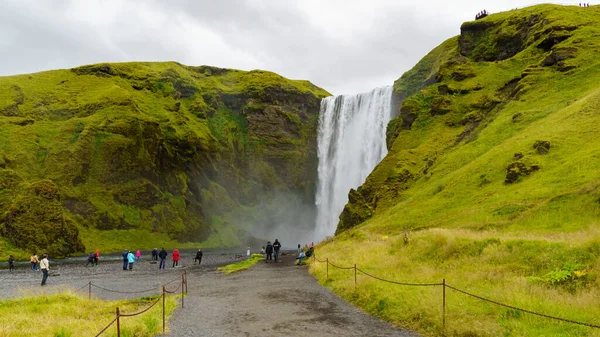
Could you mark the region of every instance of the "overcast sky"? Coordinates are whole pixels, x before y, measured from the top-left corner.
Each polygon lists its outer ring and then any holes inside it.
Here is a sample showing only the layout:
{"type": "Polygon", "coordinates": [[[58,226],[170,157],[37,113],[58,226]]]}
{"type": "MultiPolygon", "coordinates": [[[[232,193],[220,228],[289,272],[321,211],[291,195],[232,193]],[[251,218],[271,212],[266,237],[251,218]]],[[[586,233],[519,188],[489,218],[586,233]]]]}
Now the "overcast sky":
{"type": "Polygon", "coordinates": [[[481,9],[496,12],[541,2],[525,0],[454,1],[440,0],[421,1],[381,0],[352,1],[348,0],[264,0],[180,0],[125,0],[121,1],[47,0],[0,0],[0,76],[71,67],[89,63],[128,61],[176,61],[190,65],[207,65],[248,70],[261,69],[273,71],[291,79],[306,79],[334,94],[365,92],[377,86],[389,85],[433,48],[448,38],[458,34],[461,23],[471,19],[481,9]]]}

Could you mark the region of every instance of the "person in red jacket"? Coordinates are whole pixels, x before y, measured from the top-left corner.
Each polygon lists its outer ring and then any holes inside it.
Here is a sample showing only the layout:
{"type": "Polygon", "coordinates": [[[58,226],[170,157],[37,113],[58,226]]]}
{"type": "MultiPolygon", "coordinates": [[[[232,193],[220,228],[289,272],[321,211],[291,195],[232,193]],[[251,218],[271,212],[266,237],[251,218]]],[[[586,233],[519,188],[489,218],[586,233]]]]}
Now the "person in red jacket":
{"type": "Polygon", "coordinates": [[[176,266],[178,266],[179,256],[179,251],[176,249],[174,249],[173,254],[173,269],[176,266]]]}

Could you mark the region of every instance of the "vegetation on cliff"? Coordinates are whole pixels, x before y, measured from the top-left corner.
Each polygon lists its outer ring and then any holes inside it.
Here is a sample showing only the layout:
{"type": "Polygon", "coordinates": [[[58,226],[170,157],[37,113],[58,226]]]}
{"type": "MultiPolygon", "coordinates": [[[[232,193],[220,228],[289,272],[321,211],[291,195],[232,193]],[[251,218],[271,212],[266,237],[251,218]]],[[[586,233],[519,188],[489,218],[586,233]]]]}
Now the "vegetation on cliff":
{"type": "MultiPolygon", "coordinates": [[[[600,242],[598,235],[600,220],[600,142],[599,138],[600,108],[600,7],[540,5],[497,14],[461,25],[461,35],[442,43],[395,83],[398,117],[389,124],[387,135],[389,153],[352,197],[340,218],[337,237],[320,247],[321,255],[346,266],[357,263],[373,273],[391,279],[420,282],[441,282],[443,277],[452,284],[479,294],[522,307],[597,324],[600,313],[592,303],[600,291],[600,242]],[[410,237],[409,244],[404,244],[404,233],[410,237]]],[[[381,316],[431,335],[440,334],[439,294],[367,281],[354,292],[351,280],[342,275],[325,282],[322,267],[317,264],[312,269],[322,281],[350,300],[381,316]]],[[[452,294],[449,311],[451,316],[447,335],[476,336],[598,336],[598,330],[558,324],[478,302],[452,294]]]]}
{"type": "Polygon", "coordinates": [[[141,249],[154,248],[157,242],[193,241],[215,246],[237,246],[256,222],[268,223],[263,212],[276,200],[278,205],[286,202],[313,205],[316,176],[316,126],[320,99],[329,94],[306,81],[289,80],[273,73],[258,70],[246,72],[205,66],[195,67],[168,62],[103,64],[0,78],[0,258],[10,253],[23,257],[34,251],[44,250],[57,257],[93,249],[120,250],[127,244],[141,249]]]}

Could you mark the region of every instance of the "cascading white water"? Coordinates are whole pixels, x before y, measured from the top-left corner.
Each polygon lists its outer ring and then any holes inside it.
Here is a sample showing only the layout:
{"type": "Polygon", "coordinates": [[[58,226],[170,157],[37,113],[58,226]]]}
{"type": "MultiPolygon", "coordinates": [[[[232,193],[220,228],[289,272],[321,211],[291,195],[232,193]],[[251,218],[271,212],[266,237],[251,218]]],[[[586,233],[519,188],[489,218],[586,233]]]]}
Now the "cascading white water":
{"type": "Polygon", "coordinates": [[[392,86],[373,89],[371,92],[354,95],[343,95],[324,98],[321,102],[318,135],[318,182],[316,198],[317,214],[315,233],[316,239],[322,239],[334,233],[339,220],[339,216],[348,200],[348,193],[350,189],[359,187],[375,167],[387,155],[386,140],[386,127],[391,118],[391,110],[392,86]]]}

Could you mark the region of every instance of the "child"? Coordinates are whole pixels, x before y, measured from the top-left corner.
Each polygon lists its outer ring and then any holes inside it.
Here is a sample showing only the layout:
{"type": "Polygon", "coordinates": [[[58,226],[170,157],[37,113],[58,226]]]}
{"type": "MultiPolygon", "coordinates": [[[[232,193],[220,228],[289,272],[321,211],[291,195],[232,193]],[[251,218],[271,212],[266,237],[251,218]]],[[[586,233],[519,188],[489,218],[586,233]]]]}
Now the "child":
{"type": "Polygon", "coordinates": [[[247,258],[250,259],[251,255],[251,251],[250,247],[247,247],[247,258]]]}

